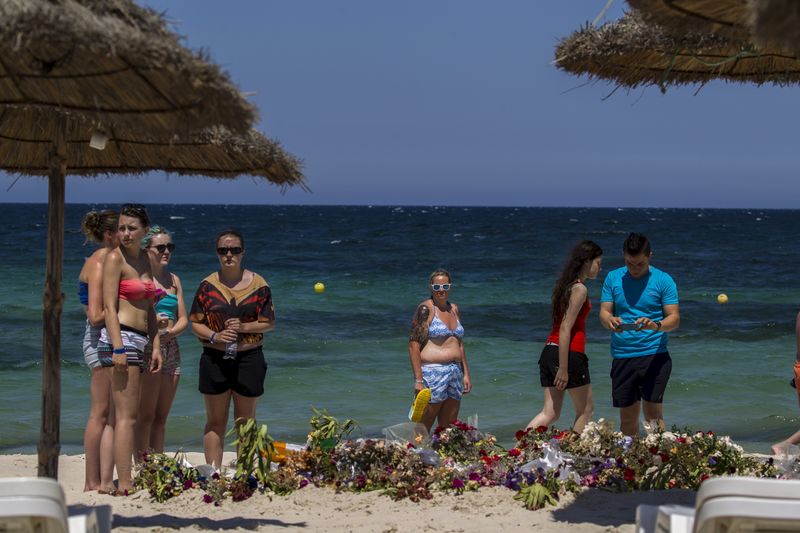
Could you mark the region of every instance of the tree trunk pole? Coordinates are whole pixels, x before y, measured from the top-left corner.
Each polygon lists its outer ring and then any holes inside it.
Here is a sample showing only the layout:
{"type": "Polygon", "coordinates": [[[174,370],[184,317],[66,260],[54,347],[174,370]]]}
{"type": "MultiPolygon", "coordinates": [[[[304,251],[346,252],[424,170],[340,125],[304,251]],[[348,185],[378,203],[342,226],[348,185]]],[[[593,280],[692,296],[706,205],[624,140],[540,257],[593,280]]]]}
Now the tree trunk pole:
{"type": "Polygon", "coordinates": [[[46,271],[43,298],[43,336],[42,413],[40,437],[38,445],[38,476],[57,479],[60,448],[61,355],[60,351],[61,331],[61,319],[64,297],[61,288],[63,268],[63,257],[67,124],[66,119],[62,119],[50,155],[50,170],[48,194],[48,225],[46,271]]]}

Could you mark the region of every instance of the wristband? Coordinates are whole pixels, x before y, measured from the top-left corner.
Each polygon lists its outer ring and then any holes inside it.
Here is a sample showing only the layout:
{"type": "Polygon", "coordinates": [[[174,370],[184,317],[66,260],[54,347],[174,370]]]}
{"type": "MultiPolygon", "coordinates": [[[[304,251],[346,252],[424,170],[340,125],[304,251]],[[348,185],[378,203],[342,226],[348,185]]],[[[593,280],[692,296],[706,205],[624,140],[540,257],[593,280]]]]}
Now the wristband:
{"type": "Polygon", "coordinates": [[[210,337],[209,340],[209,342],[213,344],[214,343],[215,335],[216,337],[216,332],[213,332],[210,337]]]}
{"type": "Polygon", "coordinates": [[[126,351],[124,347],[120,348],[114,348],[113,350],[113,354],[119,355],[120,354],[125,354],[126,352],[126,351]]]}
{"type": "Polygon", "coordinates": [[[415,380],[415,384],[416,383],[424,384],[424,381],[422,380],[415,380]]]}

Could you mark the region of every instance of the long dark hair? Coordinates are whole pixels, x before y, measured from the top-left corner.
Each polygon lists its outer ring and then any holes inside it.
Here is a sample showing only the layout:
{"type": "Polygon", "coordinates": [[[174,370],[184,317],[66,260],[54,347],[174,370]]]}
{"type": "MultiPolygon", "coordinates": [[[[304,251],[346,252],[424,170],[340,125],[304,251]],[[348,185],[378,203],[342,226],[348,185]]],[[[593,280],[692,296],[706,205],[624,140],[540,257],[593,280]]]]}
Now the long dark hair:
{"type": "Polygon", "coordinates": [[[591,261],[603,255],[602,249],[594,242],[590,240],[582,240],[574,246],[567,261],[564,266],[552,292],[552,317],[554,325],[562,320],[568,304],[570,291],[572,285],[581,272],[587,261],[591,261]]]}

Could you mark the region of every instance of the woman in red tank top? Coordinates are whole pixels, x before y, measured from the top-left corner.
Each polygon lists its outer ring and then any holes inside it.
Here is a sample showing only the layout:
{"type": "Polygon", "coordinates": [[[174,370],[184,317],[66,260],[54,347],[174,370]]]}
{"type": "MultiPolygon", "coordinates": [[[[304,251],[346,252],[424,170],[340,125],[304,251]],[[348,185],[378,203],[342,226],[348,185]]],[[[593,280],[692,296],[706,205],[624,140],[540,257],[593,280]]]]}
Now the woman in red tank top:
{"type": "Polygon", "coordinates": [[[602,250],[597,244],[589,240],[583,240],[574,247],[553,290],[552,299],[552,313],[553,327],[548,337],[539,361],[541,385],[544,389],[544,404],[540,413],[531,420],[527,427],[532,428],[551,425],[559,419],[564,397],[564,391],[568,390],[575,407],[576,415],[572,430],[580,434],[594,412],[587,356],[585,352],[586,336],[586,319],[591,309],[588,291],[583,282],[587,279],[595,279],[601,270],[602,250]]]}

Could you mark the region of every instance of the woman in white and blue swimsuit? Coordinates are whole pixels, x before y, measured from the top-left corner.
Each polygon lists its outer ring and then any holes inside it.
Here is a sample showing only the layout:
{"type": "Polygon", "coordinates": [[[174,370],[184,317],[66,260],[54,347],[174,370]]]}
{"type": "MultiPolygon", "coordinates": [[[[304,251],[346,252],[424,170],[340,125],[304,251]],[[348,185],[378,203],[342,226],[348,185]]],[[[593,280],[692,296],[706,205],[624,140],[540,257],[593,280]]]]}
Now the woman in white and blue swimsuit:
{"type": "Polygon", "coordinates": [[[452,285],[450,274],[443,270],[437,270],[430,277],[431,298],[424,301],[419,305],[413,321],[409,341],[409,354],[415,382],[414,389],[415,395],[424,388],[431,389],[431,398],[421,420],[430,431],[434,421],[438,419],[438,426],[446,427],[456,420],[458,416],[462,394],[469,393],[472,387],[463,342],[464,329],[460,321],[460,313],[458,307],[447,299],[452,285]]]}

